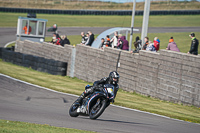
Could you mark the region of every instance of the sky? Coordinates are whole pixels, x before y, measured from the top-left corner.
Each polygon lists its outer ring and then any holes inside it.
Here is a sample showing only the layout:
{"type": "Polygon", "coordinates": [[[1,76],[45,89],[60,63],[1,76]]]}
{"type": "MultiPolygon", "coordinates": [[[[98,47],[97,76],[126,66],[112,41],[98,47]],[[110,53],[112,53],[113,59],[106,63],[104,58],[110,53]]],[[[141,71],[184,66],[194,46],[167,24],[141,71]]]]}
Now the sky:
{"type": "MultiPolygon", "coordinates": [[[[133,0],[99,0],[102,1],[106,1],[117,2],[122,3],[129,2],[133,2],[133,0]]],[[[136,2],[144,2],[146,0],[136,0],[136,2]]],[[[184,1],[186,0],[178,0],[179,1],[184,1]]],[[[186,1],[191,1],[192,0],[188,0],[186,1]]],[[[176,0],[172,0],[172,1],[176,1],[176,0]]],[[[199,1],[200,3],[200,0],[196,0],[199,1]]],[[[161,1],[163,0],[159,0],[161,1]]],[[[154,1],[155,1],[156,0],[154,0],[154,1]]]]}

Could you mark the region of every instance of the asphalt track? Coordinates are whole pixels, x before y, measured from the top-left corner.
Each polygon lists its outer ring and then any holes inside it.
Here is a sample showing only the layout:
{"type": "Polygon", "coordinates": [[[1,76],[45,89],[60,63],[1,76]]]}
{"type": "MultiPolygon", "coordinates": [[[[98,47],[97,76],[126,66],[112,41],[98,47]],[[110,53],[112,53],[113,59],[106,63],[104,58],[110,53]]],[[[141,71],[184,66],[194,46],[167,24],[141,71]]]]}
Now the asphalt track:
{"type": "MultiPolygon", "coordinates": [[[[86,32],[90,30],[95,34],[99,34],[107,29],[112,28],[110,27],[58,27],[58,32],[61,36],[62,34],[69,35],[80,35],[81,31],[86,32]]],[[[149,27],[148,32],[151,33],[158,33],[175,32],[198,32],[200,31],[200,27],[149,27]]],[[[2,47],[9,42],[11,42],[16,40],[16,32],[17,28],[1,28],[0,26],[0,47],[2,47]]],[[[52,36],[52,32],[46,32],[46,36],[52,36]]],[[[135,27],[140,30],[140,31],[135,33],[139,33],[141,32],[141,28],[139,28],[135,27]]],[[[80,39],[81,41],[81,38],[80,39]]]]}
{"type": "Polygon", "coordinates": [[[67,94],[55,92],[39,87],[24,83],[18,80],[13,79],[0,74],[0,119],[10,120],[15,121],[20,121],[33,123],[44,124],[48,124],[52,126],[61,127],[72,128],[91,131],[107,133],[199,133],[200,129],[200,125],[183,121],[176,120],[141,112],[128,109],[124,109],[119,107],[113,106],[109,106],[101,116],[96,120],[91,120],[87,117],[80,116],[76,118],[71,117],[67,114],[70,106],[77,97],[67,94]]]}

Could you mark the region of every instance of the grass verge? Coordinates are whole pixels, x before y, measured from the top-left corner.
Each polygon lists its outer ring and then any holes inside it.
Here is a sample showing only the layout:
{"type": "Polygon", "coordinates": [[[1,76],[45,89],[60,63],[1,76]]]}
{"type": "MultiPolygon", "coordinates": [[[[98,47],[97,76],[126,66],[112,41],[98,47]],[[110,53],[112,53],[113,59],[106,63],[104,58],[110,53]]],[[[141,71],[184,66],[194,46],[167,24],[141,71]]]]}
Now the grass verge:
{"type": "Polygon", "coordinates": [[[77,130],[79,129],[73,129],[57,127],[52,126],[48,125],[44,124],[46,125],[35,124],[22,122],[15,121],[1,120],[0,121],[0,132],[7,133],[21,133],[25,132],[32,133],[39,133],[37,132],[44,133],[50,132],[53,133],[93,133],[89,131],[77,130]]]}
{"type": "MultiPolygon", "coordinates": [[[[130,27],[131,25],[131,15],[124,15],[120,16],[110,15],[105,16],[103,15],[71,15],[51,14],[37,14],[37,18],[47,19],[48,20],[47,25],[49,27],[54,26],[52,25],[56,23],[58,25],[58,29],[60,27],[130,27]]],[[[200,25],[200,15],[157,15],[155,16],[150,16],[149,19],[149,27],[199,27],[200,25]]],[[[17,25],[18,16],[27,17],[27,13],[8,13],[0,12],[0,18],[4,18],[0,20],[0,26],[3,27],[16,27],[17,25]]],[[[134,27],[142,27],[143,16],[135,16],[134,23],[134,27]]]]}
{"type": "MultiPolygon", "coordinates": [[[[127,92],[122,90],[119,90],[117,96],[115,100],[115,104],[118,105],[131,108],[158,114],[167,116],[173,118],[196,123],[200,123],[200,108],[194,106],[190,106],[182,105],[156,99],[149,97],[144,96],[139,94],[127,92]]],[[[92,83],[85,82],[85,81],[74,78],[59,76],[52,75],[45,73],[40,72],[33,70],[30,68],[26,68],[19,66],[14,65],[0,60],[0,73],[8,75],[12,77],[26,81],[35,84],[55,90],[79,95],[84,91],[84,86],[92,83]]]]}

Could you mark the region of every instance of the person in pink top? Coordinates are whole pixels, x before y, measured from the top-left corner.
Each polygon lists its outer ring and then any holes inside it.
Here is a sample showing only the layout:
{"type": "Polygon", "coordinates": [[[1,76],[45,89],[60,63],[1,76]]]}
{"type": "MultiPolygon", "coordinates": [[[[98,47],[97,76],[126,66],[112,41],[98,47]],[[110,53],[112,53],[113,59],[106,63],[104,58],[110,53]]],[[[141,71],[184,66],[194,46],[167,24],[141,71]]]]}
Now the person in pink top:
{"type": "Polygon", "coordinates": [[[180,52],[179,47],[178,49],[176,42],[175,44],[174,40],[172,36],[169,40],[169,43],[166,49],[168,50],[177,51],[175,52],[180,52]]]}

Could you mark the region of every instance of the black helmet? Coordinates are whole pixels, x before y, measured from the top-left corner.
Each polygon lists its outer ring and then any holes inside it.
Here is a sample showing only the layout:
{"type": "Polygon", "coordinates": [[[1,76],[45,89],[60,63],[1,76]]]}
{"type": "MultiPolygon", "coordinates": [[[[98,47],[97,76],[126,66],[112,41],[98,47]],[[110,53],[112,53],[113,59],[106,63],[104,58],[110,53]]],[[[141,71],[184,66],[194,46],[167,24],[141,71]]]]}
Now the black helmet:
{"type": "Polygon", "coordinates": [[[119,80],[119,76],[120,77],[118,73],[115,71],[111,72],[110,71],[109,78],[109,82],[112,84],[117,84],[119,80]]]}

